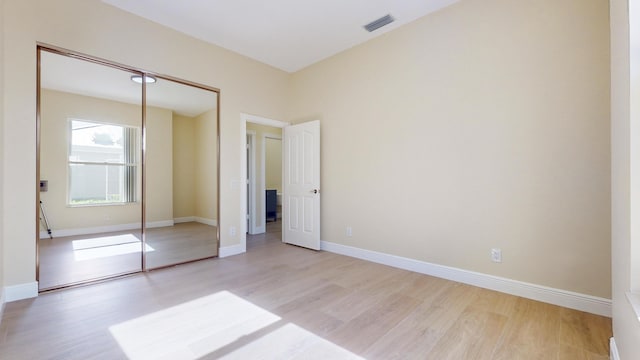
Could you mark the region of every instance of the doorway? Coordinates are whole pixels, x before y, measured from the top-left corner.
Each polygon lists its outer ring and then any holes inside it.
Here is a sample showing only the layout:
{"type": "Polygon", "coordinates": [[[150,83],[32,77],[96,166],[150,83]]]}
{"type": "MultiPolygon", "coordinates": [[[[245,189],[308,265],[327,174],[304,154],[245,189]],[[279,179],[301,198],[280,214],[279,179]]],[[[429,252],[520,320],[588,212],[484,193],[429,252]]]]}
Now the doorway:
{"type": "Polygon", "coordinates": [[[256,234],[265,233],[267,222],[275,222],[281,219],[282,171],[282,128],[251,123],[246,124],[248,141],[247,146],[247,194],[249,218],[248,234],[256,234]]]}
{"type": "MultiPolygon", "coordinates": [[[[243,191],[241,195],[242,213],[250,219],[245,223],[246,228],[240,233],[242,250],[246,251],[246,244],[247,234],[263,234],[267,229],[267,223],[272,230],[274,225],[281,226],[281,225],[266,221],[266,210],[265,206],[267,185],[264,172],[259,169],[265,169],[268,158],[261,155],[266,153],[261,149],[267,145],[263,138],[281,139],[282,129],[290,124],[285,122],[248,114],[241,114],[241,126],[243,137],[242,145],[243,149],[242,167],[243,172],[242,176],[249,184],[253,182],[254,186],[242,187],[243,191]],[[251,152],[247,148],[254,148],[251,152]]],[[[280,211],[280,219],[284,215],[280,211]]],[[[269,186],[275,186],[270,181],[269,186]]]]}
{"type": "MultiPolygon", "coordinates": [[[[241,179],[247,179],[247,151],[246,139],[248,123],[270,126],[282,129],[283,144],[281,145],[282,153],[282,219],[281,230],[283,242],[319,251],[321,247],[320,234],[320,184],[321,174],[320,159],[320,121],[316,120],[294,125],[284,122],[241,113],[242,175],[241,179]]],[[[246,216],[248,205],[247,201],[248,191],[244,185],[241,189],[241,215],[246,216]]],[[[247,252],[247,227],[240,234],[239,252],[247,252]]],[[[247,226],[243,220],[243,227],[247,226]]]]}

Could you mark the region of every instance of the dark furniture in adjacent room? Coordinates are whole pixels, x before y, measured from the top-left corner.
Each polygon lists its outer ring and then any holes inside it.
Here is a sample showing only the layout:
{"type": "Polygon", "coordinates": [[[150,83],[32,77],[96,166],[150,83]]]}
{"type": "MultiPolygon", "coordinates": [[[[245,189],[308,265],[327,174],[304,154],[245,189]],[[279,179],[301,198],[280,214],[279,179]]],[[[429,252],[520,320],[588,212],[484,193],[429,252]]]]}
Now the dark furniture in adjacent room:
{"type": "Polygon", "coordinates": [[[265,221],[267,221],[271,220],[276,221],[277,219],[277,190],[266,190],[266,203],[265,201],[266,209],[266,217],[265,221]]]}

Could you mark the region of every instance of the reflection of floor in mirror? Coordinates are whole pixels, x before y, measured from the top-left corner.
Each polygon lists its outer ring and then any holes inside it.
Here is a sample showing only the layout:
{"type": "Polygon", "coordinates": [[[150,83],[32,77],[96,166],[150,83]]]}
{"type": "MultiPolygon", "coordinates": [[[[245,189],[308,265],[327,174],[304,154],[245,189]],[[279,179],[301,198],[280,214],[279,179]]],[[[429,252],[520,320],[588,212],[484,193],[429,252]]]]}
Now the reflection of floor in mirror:
{"type": "MultiPolygon", "coordinates": [[[[139,271],[141,267],[140,244],[140,230],[125,231],[65,237],[46,238],[40,239],[39,254],[40,273],[39,288],[43,289],[129,272],[139,271]]],[[[147,229],[146,235],[147,267],[151,268],[164,266],[217,255],[216,227],[194,222],[189,222],[167,227],[147,229]]]]}
{"type": "Polygon", "coordinates": [[[147,230],[146,235],[146,243],[154,249],[147,252],[147,267],[152,268],[190,261],[196,259],[217,256],[216,227],[196,222],[186,222],[177,224],[171,227],[152,228],[147,230]]]}

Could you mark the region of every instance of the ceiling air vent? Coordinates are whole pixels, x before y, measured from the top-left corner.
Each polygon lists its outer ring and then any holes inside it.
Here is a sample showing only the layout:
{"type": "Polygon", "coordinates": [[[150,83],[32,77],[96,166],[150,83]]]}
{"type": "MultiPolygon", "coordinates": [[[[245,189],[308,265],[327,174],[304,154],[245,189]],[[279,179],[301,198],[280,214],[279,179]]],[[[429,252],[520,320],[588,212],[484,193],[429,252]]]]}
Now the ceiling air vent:
{"type": "Polygon", "coordinates": [[[382,27],[391,23],[395,20],[390,14],[388,14],[378,19],[373,21],[368,24],[364,25],[364,27],[368,32],[372,32],[382,27]]]}

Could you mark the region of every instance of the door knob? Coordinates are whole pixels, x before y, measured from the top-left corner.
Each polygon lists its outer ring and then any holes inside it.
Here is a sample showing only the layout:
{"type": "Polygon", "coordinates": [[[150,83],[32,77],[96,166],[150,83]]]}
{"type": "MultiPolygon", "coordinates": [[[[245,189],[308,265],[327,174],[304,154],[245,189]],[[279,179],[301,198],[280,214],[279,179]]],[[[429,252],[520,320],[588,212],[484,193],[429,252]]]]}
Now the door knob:
{"type": "Polygon", "coordinates": [[[314,189],[310,191],[313,193],[316,194],[320,191],[318,189],[314,189]]]}

